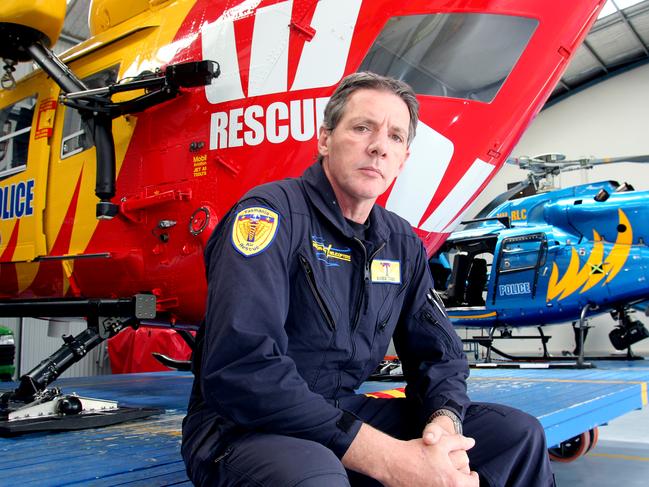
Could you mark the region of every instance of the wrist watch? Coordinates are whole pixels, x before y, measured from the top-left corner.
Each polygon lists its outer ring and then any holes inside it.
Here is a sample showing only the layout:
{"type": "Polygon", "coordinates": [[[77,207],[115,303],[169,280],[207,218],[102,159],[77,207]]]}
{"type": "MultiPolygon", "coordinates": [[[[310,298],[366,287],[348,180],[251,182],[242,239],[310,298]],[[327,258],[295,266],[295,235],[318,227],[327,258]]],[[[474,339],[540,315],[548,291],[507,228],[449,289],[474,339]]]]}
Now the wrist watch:
{"type": "Polygon", "coordinates": [[[451,419],[453,423],[454,427],[455,433],[459,434],[463,434],[463,428],[462,423],[458,415],[451,411],[447,409],[439,409],[431,414],[428,420],[427,424],[431,422],[438,417],[445,416],[451,419]]]}

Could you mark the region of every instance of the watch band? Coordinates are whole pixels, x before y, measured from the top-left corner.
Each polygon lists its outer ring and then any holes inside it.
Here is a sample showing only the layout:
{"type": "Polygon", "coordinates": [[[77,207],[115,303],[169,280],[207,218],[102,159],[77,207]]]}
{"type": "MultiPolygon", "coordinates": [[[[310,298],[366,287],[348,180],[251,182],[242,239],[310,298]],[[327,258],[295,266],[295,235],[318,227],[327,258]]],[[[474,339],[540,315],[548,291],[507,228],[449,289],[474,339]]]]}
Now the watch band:
{"type": "Polygon", "coordinates": [[[455,432],[458,434],[463,434],[463,428],[462,423],[460,419],[456,413],[447,409],[439,409],[432,413],[427,422],[428,423],[432,422],[437,417],[445,416],[451,419],[453,423],[455,432]]]}

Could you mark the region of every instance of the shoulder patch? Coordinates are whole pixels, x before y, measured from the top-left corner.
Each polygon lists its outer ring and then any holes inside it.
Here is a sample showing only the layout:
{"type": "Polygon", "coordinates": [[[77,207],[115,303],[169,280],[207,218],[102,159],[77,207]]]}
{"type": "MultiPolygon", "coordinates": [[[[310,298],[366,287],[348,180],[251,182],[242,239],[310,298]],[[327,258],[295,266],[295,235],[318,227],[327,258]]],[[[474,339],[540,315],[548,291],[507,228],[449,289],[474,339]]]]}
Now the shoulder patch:
{"type": "Polygon", "coordinates": [[[264,207],[251,207],[242,210],[236,214],[233,222],[231,240],[233,247],[240,253],[246,257],[250,257],[263,252],[271,245],[276,235],[279,225],[279,213],[264,207]]]}

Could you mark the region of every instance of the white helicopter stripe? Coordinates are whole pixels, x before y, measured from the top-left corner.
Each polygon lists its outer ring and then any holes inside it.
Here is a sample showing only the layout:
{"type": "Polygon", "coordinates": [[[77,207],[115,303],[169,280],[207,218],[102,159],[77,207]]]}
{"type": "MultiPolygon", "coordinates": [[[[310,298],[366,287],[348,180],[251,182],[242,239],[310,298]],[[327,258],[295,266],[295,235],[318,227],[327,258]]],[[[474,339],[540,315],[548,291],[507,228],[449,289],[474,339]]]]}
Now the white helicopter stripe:
{"type": "MultiPolygon", "coordinates": [[[[343,76],[362,0],[321,0],[316,7],[311,25],[315,32],[314,37],[304,45],[291,91],[330,86],[338,82],[343,76]]],[[[289,0],[256,10],[251,50],[247,96],[255,96],[288,92],[288,49],[293,1],[289,0]]],[[[205,88],[207,100],[212,104],[216,104],[245,98],[240,73],[234,29],[235,17],[225,14],[214,22],[205,25],[202,29],[202,54],[204,59],[211,59],[220,63],[221,76],[205,88]]]]}

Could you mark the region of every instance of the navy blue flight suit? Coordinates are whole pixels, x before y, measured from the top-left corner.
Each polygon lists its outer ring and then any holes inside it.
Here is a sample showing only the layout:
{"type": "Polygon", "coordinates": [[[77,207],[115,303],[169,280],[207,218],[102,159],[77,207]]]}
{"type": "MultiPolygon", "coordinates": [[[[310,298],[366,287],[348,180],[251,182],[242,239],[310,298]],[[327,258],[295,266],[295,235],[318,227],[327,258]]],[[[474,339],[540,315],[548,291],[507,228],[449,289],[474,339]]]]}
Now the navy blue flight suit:
{"type": "Polygon", "coordinates": [[[189,476],[196,485],[311,486],[378,485],[373,479],[345,470],[340,461],[364,421],[398,439],[420,438],[427,417],[439,408],[450,410],[463,420],[465,435],[476,438],[477,444],[469,453],[472,468],[478,471],[485,486],[553,486],[542,427],[534,417],[501,405],[471,403],[465,390],[469,369],[459,338],[444,313],[425,298],[433,284],[422,243],[406,221],[375,204],[363,239],[344,218],[320,163],[313,164],[301,178],[267,184],[251,190],[221,221],[206,248],[208,295],[205,323],[198,334],[194,362],[195,380],[183,428],[182,452],[189,476]],[[385,355],[391,336],[403,365],[407,386],[405,399],[378,399],[354,394],[385,355]]]}

